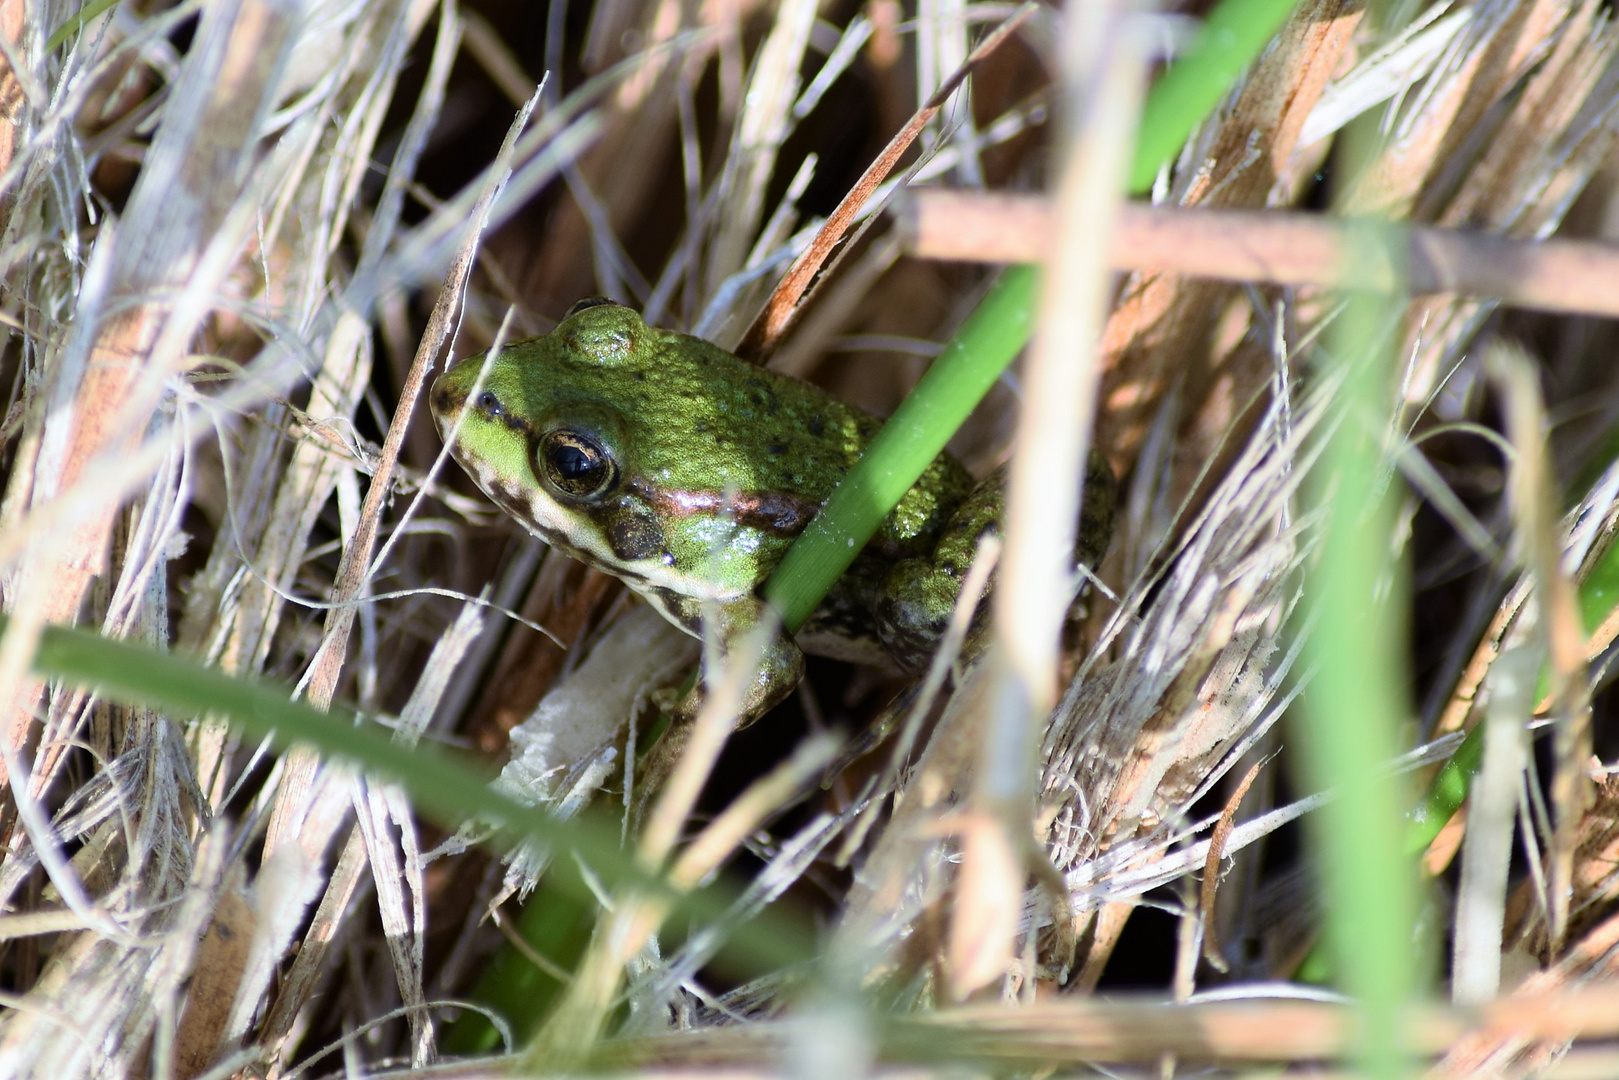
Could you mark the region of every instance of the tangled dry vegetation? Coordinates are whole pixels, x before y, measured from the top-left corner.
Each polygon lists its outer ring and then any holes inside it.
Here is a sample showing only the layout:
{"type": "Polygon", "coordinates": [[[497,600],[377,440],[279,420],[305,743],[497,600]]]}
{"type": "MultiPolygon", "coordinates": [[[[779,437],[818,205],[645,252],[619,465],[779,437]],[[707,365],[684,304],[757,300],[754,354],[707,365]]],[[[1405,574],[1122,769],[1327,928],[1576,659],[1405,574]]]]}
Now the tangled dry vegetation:
{"type": "MultiPolygon", "coordinates": [[[[407,740],[453,743],[504,769],[501,789],[564,815],[626,806],[624,761],[654,691],[680,681],[699,650],[603,576],[526,537],[449,469],[417,395],[424,363],[546,330],[579,297],[602,292],[729,347],[875,154],[1010,7],[949,1],[476,4],[407,0],[227,0],[115,6],[78,23],[75,3],[0,1],[5,119],[0,125],[0,305],[5,321],[0,564],[8,624],[0,651],[6,844],[0,851],[0,1075],[193,1077],[419,1070],[460,1054],[459,1075],[504,1070],[503,1029],[529,1070],[842,1074],[893,1069],[1159,1074],[1331,1061],[1353,1047],[1353,1021],[1332,993],[1290,982],[1315,945],[1322,911],[1297,822],[1319,802],[1289,780],[1284,719],[1309,679],[1299,658],[1319,514],[1306,496],[1322,435],[1344,420],[1329,355],[1334,293],[1137,271],[1120,278],[1101,337],[1095,440],[1124,479],[1117,535],[1066,649],[1064,692],[1039,741],[1033,845],[998,874],[986,870],[971,793],[994,711],[979,674],[936,670],[888,740],[852,763],[838,740],[867,726],[900,686],[843,664],[816,665],[795,703],[731,740],[688,818],[674,799],[641,839],[688,889],[727,865],[743,887],[730,919],[780,900],[819,935],[818,961],[773,972],[718,959],[721,934],[677,919],[656,936],[665,901],[619,892],[585,906],[546,889],[543,852],[511,860],[414,814],[402,791],[300,748],[280,753],[223,723],[108,702],[29,673],[43,627],[72,623],[293,684],[316,706],[349,699],[407,740]],[[508,1029],[479,1022],[469,999],[509,1014],[508,1029]],[[462,298],[462,253],[487,222],[462,298]],[[460,312],[430,319],[441,292],[460,312]]],[[[1619,30],[1599,0],[1442,0],[1367,13],[1358,0],[1301,0],[1278,37],[1159,179],[1155,203],[1236,210],[1335,205],[1359,214],[1536,239],[1614,233],[1619,30]],[[1333,148],[1346,122],[1366,115],[1378,134],[1370,165],[1351,174],[1333,148]]],[[[1600,563],[1619,512],[1611,322],[1501,310],[1487,297],[1418,297],[1385,329],[1400,377],[1381,418],[1401,510],[1386,559],[1409,570],[1407,774],[1423,780],[1485,711],[1526,722],[1482,692],[1498,663],[1550,639],[1557,670],[1585,687],[1597,763],[1618,752],[1604,688],[1615,619],[1582,630],[1550,596],[1600,563]],[[1544,458],[1556,483],[1507,487],[1509,462],[1544,458]]],[[[1410,1010],[1409,1045],[1447,1075],[1614,1075],[1618,790],[1598,763],[1555,785],[1547,754],[1518,753],[1425,852],[1432,1003],[1410,1010]],[[1516,852],[1510,882],[1448,869],[1465,830],[1516,852]]],[[[886,415],[983,291],[985,268],[917,259],[878,209],[885,186],[769,362],[886,415]]],[[[902,184],[1043,192],[1055,174],[1054,104],[1063,100],[1062,17],[1039,6],[930,124],[901,165],[902,184]]],[[[951,446],[980,475],[1007,455],[1020,397],[1017,374],[1000,384],[951,446]]],[[[1101,23],[1149,52],[1186,39],[1201,6],[1101,23]]]]}

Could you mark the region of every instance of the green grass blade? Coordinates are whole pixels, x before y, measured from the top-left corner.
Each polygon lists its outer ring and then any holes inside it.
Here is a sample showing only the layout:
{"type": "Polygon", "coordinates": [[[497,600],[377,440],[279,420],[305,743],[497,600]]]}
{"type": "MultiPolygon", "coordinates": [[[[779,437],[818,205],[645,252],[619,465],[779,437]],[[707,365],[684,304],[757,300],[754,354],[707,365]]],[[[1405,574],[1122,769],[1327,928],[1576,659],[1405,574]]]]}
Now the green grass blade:
{"type": "Polygon", "coordinates": [[[1145,103],[1130,180],[1131,193],[1142,193],[1150,189],[1161,168],[1175,157],[1195,126],[1203,120],[1283,24],[1297,0],[1224,0],[1209,13],[1187,53],[1173,63],[1155,84],[1145,103]]]}
{"type": "MultiPolygon", "coordinates": [[[[103,637],[86,630],[52,627],[45,629],[33,664],[38,674],[94,690],[109,700],[155,708],[177,716],[226,718],[238,731],[255,738],[274,736],[279,744],[303,743],[404,785],[417,808],[452,829],[475,818],[498,825],[510,839],[528,839],[561,849],[576,849],[588,860],[591,872],[608,885],[627,886],[669,899],[679,912],[706,921],[722,917],[739,893],[730,884],[683,895],[647,871],[619,846],[619,825],[586,815],[574,820],[559,820],[542,810],[523,806],[491,790],[487,773],[454,752],[425,744],[411,748],[396,743],[377,724],[357,723],[351,711],[322,712],[292,699],[286,689],[266,681],[239,679],[185,657],[103,637]]],[[[808,959],[815,952],[810,934],[802,923],[769,909],[754,920],[736,927],[731,938],[739,957],[759,966],[778,967],[808,959]]],[[[579,875],[565,872],[553,876],[583,900],[593,902],[593,894],[579,875]]],[[[553,865],[566,870],[573,860],[556,859],[553,865]]]]}
{"type": "Polygon", "coordinates": [[[796,632],[882,523],[1028,341],[1037,274],[1029,266],[1008,268],[870,444],[865,454],[839,485],[827,506],[798,538],[766,584],[765,597],[779,611],[789,632],[796,632]]]}
{"type": "MultiPolygon", "coordinates": [[[[1369,1076],[1396,1077],[1407,1069],[1399,1023],[1418,983],[1414,952],[1415,872],[1407,851],[1407,821],[1401,809],[1411,804],[1387,765],[1399,754],[1401,727],[1410,715],[1403,650],[1404,573],[1389,562],[1395,536],[1394,507],[1383,466],[1381,432],[1388,416],[1392,370],[1387,344],[1375,338],[1389,313],[1382,303],[1364,295],[1353,298],[1339,321],[1337,341],[1346,376],[1342,393],[1347,418],[1336,430],[1311,478],[1312,498],[1324,515],[1320,551],[1307,583],[1320,615],[1305,647],[1315,672],[1294,722],[1292,745],[1298,752],[1298,765],[1308,790],[1336,790],[1339,795],[1310,819],[1325,902],[1326,938],[1344,989],[1359,1000],[1365,1019],[1358,1060],[1369,1076]]],[[[1368,224],[1362,243],[1377,242],[1368,224]]]]}
{"type": "Polygon", "coordinates": [[[1475,725],[1434,776],[1410,815],[1405,847],[1409,854],[1417,856],[1423,853],[1466,800],[1472,782],[1482,767],[1483,744],[1482,725],[1475,725]]]}
{"type": "MultiPolygon", "coordinates": [[[[765,596],[778,609],[789,631],[799,628],[885,518],[1029,340],[1037,274],[1029,266],[1009,267],[904,401],[766,583],[765,596]]],[[[1193,48],[1164,75],[1148,94],[1132,170],[1131,192],[1141,193],[1280,26],[1296,0],[1225,0],[1212,11],[1193,48]]]]}
{"type": "Polygon", "coordinates": [[[119,0],[92,0],[67,19],[51,34],[46,44],[47,53],[52,52],[87,24],[115,7],[119,0]]]}

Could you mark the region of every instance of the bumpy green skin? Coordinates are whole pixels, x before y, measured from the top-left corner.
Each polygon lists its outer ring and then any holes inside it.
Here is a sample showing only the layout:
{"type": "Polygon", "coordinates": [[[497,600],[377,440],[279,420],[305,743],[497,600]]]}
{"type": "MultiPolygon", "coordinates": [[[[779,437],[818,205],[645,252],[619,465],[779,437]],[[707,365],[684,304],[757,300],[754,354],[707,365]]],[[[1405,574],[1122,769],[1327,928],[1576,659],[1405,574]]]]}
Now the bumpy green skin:
{"type": "MultiPolygon", "coordinates": [[[[628,307],[585,301],[549,335],[505,346],[492,364],[482,354],[460,362],[437,380],[430,393],[431,410],[455,458],[494,501],[546,541],[622,579],[688,632],[698,634],[707,607],[723,647],[758,625],[767,613],[756,591],[880,426],[876,419],[803,382],[756,368],[703,340],[648,326],[628,307]],[[598,451],[589,492],[570,489],[546,463],[557,441],[598,451]]],[[[942,454],[911,490],[795,641],[777,634],[744,705],[744,720],[752,720],[791,690],[802,676],[802,646],[814,652],[873,662],[887,656],[907,668],[921,665],[945,623],[980,534],[999,522],[999,477],[977,489],[960,463],[942,454]]],[[[1112,479],[1108,473],[1105,492],[1087,498],[1087,507],[1104,506],[1111,522],[1112,479]]],[[[1094,559],[1106,541],[1082,540],[1080,553],[1094,559]]]]}

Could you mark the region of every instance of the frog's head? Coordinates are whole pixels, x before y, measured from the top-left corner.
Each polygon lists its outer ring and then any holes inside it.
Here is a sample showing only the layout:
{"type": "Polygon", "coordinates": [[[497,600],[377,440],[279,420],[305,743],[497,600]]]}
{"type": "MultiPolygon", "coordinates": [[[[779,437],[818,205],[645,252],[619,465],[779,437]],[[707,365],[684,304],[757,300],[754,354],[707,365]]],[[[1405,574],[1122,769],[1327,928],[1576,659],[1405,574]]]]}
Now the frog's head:
{"type": "Polygon", "coordinates": [[[594,300],[578,303],[550,335],[504,345],[495,356],[485,352],[456,363],[435,381],[428,398],[434,418],[454,457],[492,499],[544,539],[614,573],[629,574],[637,562],[662,560],[665,554],[656,526],[624,496],[633,449],[615,383],[635,379],[630,370],[647,326],[633,310],[606,301],[594,300]]]}
{"type": "MultiPolygon", "coordinates": [[[[684,596],[726,597],[750,589],[759,569],[751,557],[761,512],[783,517],[782,498],[760,500],[750,473],[758,456],[751,444],[736,436],[736,390],[753,370],[704,341],[648,326],[634,310],[595,297],[576,304],[550,334],[462,360],[437,379],[428,396],[434,418],[454,457],[493,500],[542,538],[643,590],[670,589],[684,596]],[[715,581],[710,555],[717,539],[737,543],[741,561],[715,581]],[[746,505],[724,498],[727,489],[748,494],[746,505]]],[[[807,521],[807,507],[786,507],[807,521]]]]}

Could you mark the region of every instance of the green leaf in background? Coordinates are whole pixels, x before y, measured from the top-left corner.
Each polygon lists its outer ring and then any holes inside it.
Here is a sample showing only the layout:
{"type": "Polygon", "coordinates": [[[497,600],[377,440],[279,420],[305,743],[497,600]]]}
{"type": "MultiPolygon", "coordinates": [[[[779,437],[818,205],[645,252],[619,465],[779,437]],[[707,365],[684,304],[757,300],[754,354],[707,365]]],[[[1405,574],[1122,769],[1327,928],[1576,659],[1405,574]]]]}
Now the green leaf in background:
{"type": "MultiPolygon", "coordinates": [[[[556,976],[571,973],[586,950],[600,909],[594,900],[586,901],[558,886],[549,873],[542,877],[534,893],[525,901],[511,930],[552,967],[544,971],[530,956],[507,944],[487,960],[470,997],[507,1019],[513,1025],[512,1036],[517,1047],[526,1045],[563,991],[566,982],[556,976]]],[[[441,1044],[444,1053],[451,1055],[485,1054],[501,1050],[500,1034],[485,1014],[468,1010],[447,1025],[441,1044]]]]}
{"type": "Polygon", "coordinates": [[[1610,546],[1589,572],[1579,588],[1579,599],[1584,626],[1587,634],[1593,633],[1607,620],[1619,602],[1619,542],[1610,546]]]}

